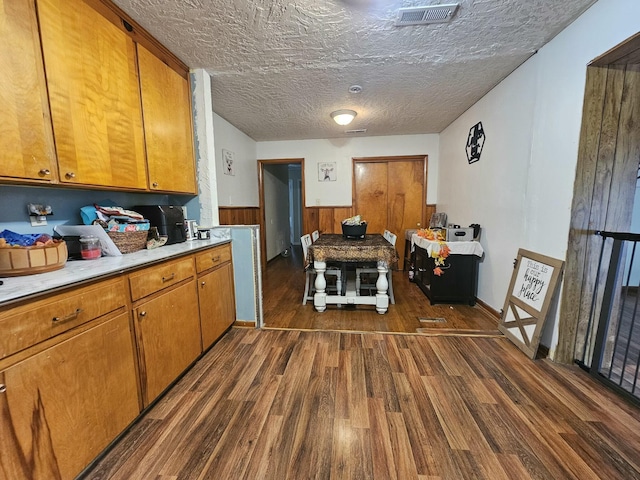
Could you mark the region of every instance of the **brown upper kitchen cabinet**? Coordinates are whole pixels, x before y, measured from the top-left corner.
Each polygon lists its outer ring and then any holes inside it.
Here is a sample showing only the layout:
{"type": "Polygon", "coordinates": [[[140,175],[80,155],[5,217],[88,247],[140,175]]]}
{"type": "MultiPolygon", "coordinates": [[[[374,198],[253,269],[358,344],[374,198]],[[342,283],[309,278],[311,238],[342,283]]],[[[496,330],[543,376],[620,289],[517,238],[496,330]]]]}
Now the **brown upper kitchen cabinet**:
{"type": "Polygon", "coordinates": [[[146,142],[148,172],[149,170],[149,189],[155,191],[197,194],[196,188],[190,87],[186,71],[183,76],[170,67],[139,43],[137,47],[146,142]]]}
{"type": "Polygon", "coordinates": [[[32,0],[5,0],[0,3],[0,87],[0,123],[2,127],[0,138],[0,177],[4,180],[18,181],[55,182],[57,178],[54,146],[35,9],[32,0]]]}
{"type": "Polygon", "coordinates": [[[62,183],[130,190],[147,190],[144,135],[137,68],[135,43],[126,33],[81,0],[36,0],[55,142],[58,157],[59,177],[62,183]]]}

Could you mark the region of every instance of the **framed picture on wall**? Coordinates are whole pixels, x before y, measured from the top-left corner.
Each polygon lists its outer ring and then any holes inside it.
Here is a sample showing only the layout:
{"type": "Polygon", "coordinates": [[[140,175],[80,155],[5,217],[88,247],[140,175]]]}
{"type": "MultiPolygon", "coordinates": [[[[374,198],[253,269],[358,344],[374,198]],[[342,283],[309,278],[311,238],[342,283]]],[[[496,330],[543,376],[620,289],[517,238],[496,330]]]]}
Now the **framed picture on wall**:
{"type": "Polygon", "coordinates": [[[234,163],[235,157],[235,153],[226,149],[222,149],[223,162],[224,174],[232,176],[236,175],[235,174],[235,167],[234,163]]]}
{"type": "Polygon", "coordinates": [[[324,163],[319,163],[318,180],[321,182],[332,181],[336,181],[337,177],[337,169],[336,162],[326,162],[324,163]]]}

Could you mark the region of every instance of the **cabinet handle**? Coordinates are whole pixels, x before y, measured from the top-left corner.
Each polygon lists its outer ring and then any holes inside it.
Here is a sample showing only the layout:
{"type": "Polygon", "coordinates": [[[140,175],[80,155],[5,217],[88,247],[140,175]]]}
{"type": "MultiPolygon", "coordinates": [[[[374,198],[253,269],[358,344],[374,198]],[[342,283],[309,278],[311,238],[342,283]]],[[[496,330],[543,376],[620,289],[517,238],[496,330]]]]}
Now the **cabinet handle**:
{"type": "Polygon", "coordinates": [[[139,314],[140,317],[145,317],[147,314],[147,312],[145,311],[141,311],[139,314]]]}
{"type": "Polygon", "coordinates": [[[63,322],[77,318],[82,311],[82,309],[78,307],[75,311],[63,317],[54,317],[52,320],[54,323],[63,322]]]}
{"type": "Polygon", "coordinates": [[[5,393],[7,389],[5,384],[0,384],[0,393],[5,393]]]}
{"type": "Polygon", "coordinates": [[[43,176],[47,176],[51,174],[51,172],[50,170],[45,168],[46,169],[43,169],[39,170],[39,174],[43,176]]]}
{"type": "Polygon", "coordinates": [[[175,276],[175,273],[172,273],[170,276],[166,277],[165,278],[163,275],[162,280],[163,283],[169,281],[173,280],[175,276]]]}
{"type": "Polygon", "coordinates": [[[152,185],[153,188],[156,188],[160,185],[156,182],[153,182],[152,185]]]}
{"type": "Polygon", "coordinates": [[[204,281],[202,281],[201,284],[201,286],[205,286],[206,282],[204,281]]]}
{"type": "Polygon", "coordinates": [[[76,177],[76,174],[73,172],[67,172],[65,175],[66,178],[68,179],[72,179],[76,177]]]}
{"type": "Polygon", "coordinates": [[[212,261],[214,262],[218,262],[220,259],[221,258],[219,254],[218,256],[212,257],[212,261]]]}

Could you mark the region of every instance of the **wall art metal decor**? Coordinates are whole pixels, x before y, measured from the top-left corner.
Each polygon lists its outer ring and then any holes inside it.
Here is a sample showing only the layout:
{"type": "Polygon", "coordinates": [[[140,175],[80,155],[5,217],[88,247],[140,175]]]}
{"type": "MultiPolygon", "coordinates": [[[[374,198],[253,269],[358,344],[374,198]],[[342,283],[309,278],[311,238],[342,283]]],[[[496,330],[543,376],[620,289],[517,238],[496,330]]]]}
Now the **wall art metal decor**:
{"type": "Polygon", "coordinates": [[[466,145],[466,152],[469,164],[479,161],[482,151],[486,136],[481,122],[479,122],[470,129],[466,145]]]}
{"type": "Polygon", "coordinates": [[[328,162],[324,163],[318,163],[319,168],[318,179],[320,182],[331,181],[336,181],[337,177],[337,171],[336,162],[328,162]]]}

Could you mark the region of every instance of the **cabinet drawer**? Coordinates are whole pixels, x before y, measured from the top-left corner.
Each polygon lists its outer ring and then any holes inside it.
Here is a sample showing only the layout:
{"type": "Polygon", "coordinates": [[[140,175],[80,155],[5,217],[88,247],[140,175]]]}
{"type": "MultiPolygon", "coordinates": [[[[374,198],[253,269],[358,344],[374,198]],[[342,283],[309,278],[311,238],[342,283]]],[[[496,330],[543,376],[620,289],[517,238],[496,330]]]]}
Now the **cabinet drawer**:
{"type": "Polygon", "coordinates": [[[230,243],[207,250],[202,253],[196,255],[196,269],[198,274],[231,260],[231,247],[230,243]]]}
{"type": "Polygon", "coordinates": [[[171,262],[164,263],[160,265],[148,268],[132,274],[129,277],[132,300],[134,301],[173,285],[193,276],[194,275],[193,260],[191,256],[183,259],[171,262]]]}
{"type": "Polygon", "coordinates": [[[58,294],[20,306],[0,311],[0,329],[3,333],[0,337],[0,359],[8,356],[68,330],[126,305],[126,294],[123,278],[101,282],[90,286],[77,288],[67,292],[58,294]]]}

